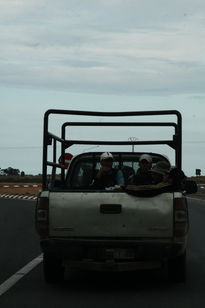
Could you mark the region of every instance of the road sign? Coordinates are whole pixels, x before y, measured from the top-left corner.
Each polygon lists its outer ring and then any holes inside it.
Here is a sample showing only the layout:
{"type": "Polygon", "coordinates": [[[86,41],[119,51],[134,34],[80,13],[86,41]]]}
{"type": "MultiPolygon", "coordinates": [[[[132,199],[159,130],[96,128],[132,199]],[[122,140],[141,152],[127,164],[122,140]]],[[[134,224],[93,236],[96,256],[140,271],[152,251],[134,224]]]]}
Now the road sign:
{"type": "Polygon", "coordinates": [[[201,169],[196,169],[196,175],[200,176],[201,174],[201,169]]]}
{"type": "MultiPolygon", "coordinates": [[[[65,168],[67,169],[73,156],[71,153],[65,153],[65,168]]],[[[60,156],[58,162],[59,160],[59,164],[62,164],[62,156],[60,156]]]]}

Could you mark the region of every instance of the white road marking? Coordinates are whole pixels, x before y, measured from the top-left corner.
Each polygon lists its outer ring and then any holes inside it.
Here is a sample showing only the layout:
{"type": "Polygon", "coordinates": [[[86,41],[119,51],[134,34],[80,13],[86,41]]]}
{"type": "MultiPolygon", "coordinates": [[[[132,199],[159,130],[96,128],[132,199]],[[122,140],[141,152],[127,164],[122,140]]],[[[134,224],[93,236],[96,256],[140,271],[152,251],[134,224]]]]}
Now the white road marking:
{"type": "Polygon", "coordinates": [[[15,199],[28,200],[33,201],[37,200],[37,196],[33,196],[21,195],[12,195],[0,194],[0,198],[4,198],[15,199]]]}
{"type": "Polygon", "coordinates": [[[186,197],[189,199],[199,201],[205,202],[205,200],[203,199],[199,199],[191,197],[186,197]]]}
{"type": "Polygon", "coordinates": [[[27,200],[33,199],[33,196],[29,196],[31,197],[27,197],[27,200]]]}
{"type": "Polygon", "coordinates": [[[39,264],[42,262],[43,258],[42,254],[41,254],[26,265],[9,278],[4,282],[0,285],[0,296],[4,294],[6,292],[12,287],[22,278],[27,274],[34,268],[39,264]]]}

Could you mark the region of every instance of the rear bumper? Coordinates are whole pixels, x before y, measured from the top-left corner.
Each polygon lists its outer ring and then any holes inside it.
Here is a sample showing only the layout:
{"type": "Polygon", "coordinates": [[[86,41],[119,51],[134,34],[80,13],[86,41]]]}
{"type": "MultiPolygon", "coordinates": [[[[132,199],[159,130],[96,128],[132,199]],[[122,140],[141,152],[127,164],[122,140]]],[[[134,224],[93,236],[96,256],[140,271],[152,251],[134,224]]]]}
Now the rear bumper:
{"type": "Polygon", "coordinates": [[[145,270],[158,269],[162,267],[162,264],[160,260],[146,261],[134,261],[130,262],[126,261],[108,260],[99,262],[91,260],[71,261],[65,260],[65,265],[68,261],[69,266],[70,266],[75,269],[85,270],[89,271],[110,272],[121,272],[132,271],[145,270]]]}
{"type": "Polygon", "coordinates": [[[115,263],[128,261],[130,263],[145,261],[161,261],[176,257],[184,252],[186,246],[186,242],[184,239],[180,241],[176,242],[173,240],[147,240],[123,239],[69,239],[49,238],[41,241],[41,246],[42,252],[61,258],[61,259],[76,262],[84,262],[88,260],[92,262],[115,262],[115,263]],[[125,256],[124,259],[115,253],[121,251],[131,252],[131,256],[125,256]]]}

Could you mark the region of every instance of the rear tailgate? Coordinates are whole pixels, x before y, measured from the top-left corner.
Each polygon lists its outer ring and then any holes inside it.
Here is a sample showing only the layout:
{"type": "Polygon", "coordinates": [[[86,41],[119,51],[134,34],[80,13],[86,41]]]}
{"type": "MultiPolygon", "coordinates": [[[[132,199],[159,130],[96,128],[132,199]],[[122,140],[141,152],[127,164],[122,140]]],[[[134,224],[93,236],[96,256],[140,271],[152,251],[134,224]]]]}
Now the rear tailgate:
{"type": "Polygon", "coordinates": [[[143,198],[130,195],[124,192],[63,192],[50,192],[49,197],[49,235],[53,237],[146,237],[163,238],[172,237],[173,231],[173,193],[164,193],[151,198],[143,198]]]}

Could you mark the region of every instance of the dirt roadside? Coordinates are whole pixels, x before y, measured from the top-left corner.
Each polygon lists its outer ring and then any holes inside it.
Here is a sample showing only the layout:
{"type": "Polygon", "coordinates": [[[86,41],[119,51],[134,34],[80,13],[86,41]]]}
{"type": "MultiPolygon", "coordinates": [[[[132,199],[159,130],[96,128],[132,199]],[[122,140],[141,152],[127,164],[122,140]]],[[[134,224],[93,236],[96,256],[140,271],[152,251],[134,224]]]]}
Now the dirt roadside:
{"type": "Polygon", "coordinates": [[[37,196],[40,190],[41,190],[41,186],[38,182],[37,184],[33,183],[8,183],[4,182],[6,183],[0,183],[0,194],[17,195],[24,195],[33,196],[37,196]]]}

